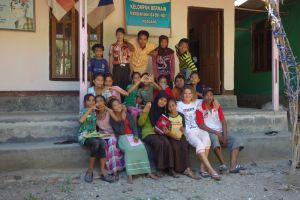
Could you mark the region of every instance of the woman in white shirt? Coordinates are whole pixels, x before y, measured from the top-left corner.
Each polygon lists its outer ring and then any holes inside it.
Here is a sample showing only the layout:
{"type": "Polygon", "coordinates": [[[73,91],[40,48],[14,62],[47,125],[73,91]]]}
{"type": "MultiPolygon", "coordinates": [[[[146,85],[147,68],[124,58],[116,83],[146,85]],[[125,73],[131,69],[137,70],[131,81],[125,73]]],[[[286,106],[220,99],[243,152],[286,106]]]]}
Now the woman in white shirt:
{"type": "Polygon", "coordinates": [[[209,134],[205,131],[201,130],[198,126],[196,122],[196,118],[195,111],[203,101],[199,99],[195,99],[194,89],[190,86],[186,86],[183,90],[182,95],[182,101],[178,101],[177,108],[178,112],[181,112],[185,117],[185,121],[186,127],[185,136],[190,145],[196,148],[196,153],[201,162],[201,169],[200,173],[202,177],[207,178],[205,177],[210,177],[215,180],[220,180],[221,178],[219,174],[213,169],[208,159],[209,150],[211,145],[211,140],[210,142],[209,134]]]}

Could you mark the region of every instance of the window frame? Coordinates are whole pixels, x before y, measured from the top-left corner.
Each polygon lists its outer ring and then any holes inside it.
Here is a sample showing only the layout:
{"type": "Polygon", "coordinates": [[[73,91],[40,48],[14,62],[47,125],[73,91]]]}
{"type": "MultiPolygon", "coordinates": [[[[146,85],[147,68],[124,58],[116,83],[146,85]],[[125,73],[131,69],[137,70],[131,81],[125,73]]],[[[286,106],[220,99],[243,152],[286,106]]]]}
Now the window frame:
{"type": "MultiPolygon", "coordinates": [[[[54,71],[56,70],[56,40],[57,20],[52,13],[52,9],[50,9],[49,14],[49,69],[49,80],[54,81],[79,81],[79,70],[78,66],[79,62],[79,45],[78,47],[79,34],[78,25],[79,27],[78,18],[78,13],[75,8],[73,8],[68,12],[74,12],[71,16],[72,31],[71,34],[71,41],[72,48],[71,50],[72,54],[71,65],[73,66],[71,72],[72,70],[72,76],[75,76],[73,77],[55,77],[54,71]]],[[[97,35],[97,39],[99,43],[103,43],[103,23],[102,23],[97,27],[95,28],[97,35]]],[[[88,52],[88,60],[90,59],[89,56],[89,47],[91,42],[90,37],[90,30],[93,30],[92,29],[88,24],[88,34],[87,38],[88,52]]]]}
{"type": "Polygon", "coordinates": [[[251,61],[252,71],[253,73],[268,72],[272,71],[272,33],[271,26],[270,24],[268,28],[265,27],[262,31],[261,29],[257,30],[257,26],[261,23],[270,23],[269,19],[262,19],[264,20],[257,21],[253,23],[252,22],[251,31],[252,29],[251,34],[252,39],[251,43],[251,55],[252,53],[251,61]],[[256,45],[256,38],[258,38],[257,34],[260,34],[263,33],[263,42],[260,46],[263,52],[263,64],[264,66],[262,68],[258,68],[257,61],[258,58],[256,57],[258,49],[256,45]],[[270,41],[268,41],[267,34],[269,34],[270,41]],[[270,44],[267,43],[270,42],[270,44]],[[270,55],[269,57],[267,56],[270,55]]]}

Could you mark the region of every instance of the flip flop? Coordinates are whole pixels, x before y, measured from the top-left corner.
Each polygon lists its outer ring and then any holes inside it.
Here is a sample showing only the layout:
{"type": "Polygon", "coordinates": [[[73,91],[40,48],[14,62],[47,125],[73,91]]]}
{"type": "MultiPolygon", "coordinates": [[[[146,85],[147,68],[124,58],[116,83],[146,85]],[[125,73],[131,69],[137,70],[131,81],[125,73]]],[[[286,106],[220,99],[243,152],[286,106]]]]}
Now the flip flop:
{"type": "Polygon", "coordinates": [[[211,179],[218,181],[222,180],[221,179],[221,176],[218,174],[213,174],[209,177],[211,177],[211,179]]]}
{"type": "Polygon", "coordinates": [[[272,136],[274,136],[278,134],[278,131],[269,131],[271,132],[266,132],[265,135],[272,136]]]}
{"type": "Polygon", "coordinates": [[[114,178],[108,175],[105,176],[101,175],[100,178],[102,180],[109,183],[113,183],[114,182],[114,178]]]}
{"type": "Polygon", "coordinates": [[[206,178],[210,177],[209,173],[205,171],[200,171],[199,173],[201,177],[206,178]]]}
{"type": "Polygon", "coordinates": [[[236,165],[236,167],[234,169],[229,171],[231,173],[239,173],[241,169],[242,170],[246,170],[246,168],[240,165],[236,165]]]}

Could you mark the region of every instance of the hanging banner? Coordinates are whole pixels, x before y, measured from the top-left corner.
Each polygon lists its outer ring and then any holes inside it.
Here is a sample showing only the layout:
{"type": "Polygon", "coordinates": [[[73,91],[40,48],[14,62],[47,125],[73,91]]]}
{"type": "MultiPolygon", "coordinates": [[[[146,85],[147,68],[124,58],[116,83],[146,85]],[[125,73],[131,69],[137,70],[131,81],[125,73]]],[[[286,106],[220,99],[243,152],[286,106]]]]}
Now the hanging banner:
{"type": "Polygon", "coordinates": [[[171,32],[171,0],[125,0],[125,12],[126,24],[127,34],[135,35],[141,30],[147,30],[150,34],[150,36],[156,36],[165,35],[170,36],[171,32]]]}

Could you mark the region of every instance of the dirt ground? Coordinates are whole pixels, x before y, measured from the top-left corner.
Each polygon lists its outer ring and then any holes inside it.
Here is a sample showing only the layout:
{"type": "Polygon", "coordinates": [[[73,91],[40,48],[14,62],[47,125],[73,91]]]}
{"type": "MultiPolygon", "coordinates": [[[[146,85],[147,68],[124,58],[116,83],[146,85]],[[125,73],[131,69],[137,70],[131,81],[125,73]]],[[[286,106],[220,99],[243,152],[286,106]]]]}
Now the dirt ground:
{"type": "Polygon", "coordinates": [[[250,163],[246,165],[247,169],[239,174],[227,174],[222,176],[222,180],[218,182],[210,179],[193,180],[183,175],[176,179],[168,176],[163,177],[157,181],[140,176],[134,179],[134,184],[130,185],[127,182],[125,173],[122,173],[119,181],[111,184],[103,182],[95,176],[93,184],[84,183],[83,178],[86,169],[52,170],[27,170],[0,174],[0,200],[89,200],[93,199],[98,200],[106,200],[110,199],[117,200],[123,200],[127,199],[138,200],[163,200],[168,199],[185,200],[300,200],[300,170],[297,170],[296,175],[292,176],[288,176],[289,166],[287,160],[278,160],[276,161],[250,163]]]}

